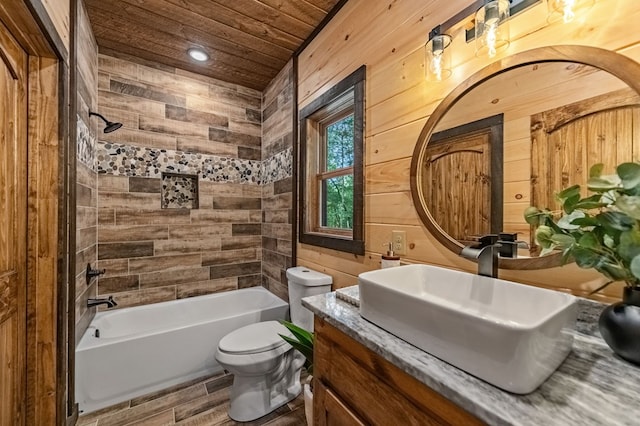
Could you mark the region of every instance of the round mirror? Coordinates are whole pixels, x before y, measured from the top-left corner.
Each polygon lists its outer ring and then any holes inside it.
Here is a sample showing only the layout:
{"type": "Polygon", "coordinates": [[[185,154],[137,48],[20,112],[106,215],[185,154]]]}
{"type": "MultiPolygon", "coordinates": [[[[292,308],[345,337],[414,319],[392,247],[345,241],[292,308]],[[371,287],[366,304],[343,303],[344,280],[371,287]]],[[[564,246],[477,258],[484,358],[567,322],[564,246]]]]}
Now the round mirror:
{"type": "Polygon", "coordinates": [[[413,154],[411,169],[411,187],[414,204],[424,224],[443,245],[457,253],[466,245],[473,244],[482,235],[503,233],[503,238],[521,242],[502,252],[499,267],[509,269],[535,269],[556,266],[560,263],[560,254],[540,257],[530,227],[524,220],[523,210],[530,205],[558,210],[554,194],[567,186],[586,183],[590,166],[602,162],[612,171],[617,164],[626,161],[638,161],[640,154],[640,64],[614,52],[584,46],[554,46],[521,53],[494,63],[470,77],[443,100],[424,126],[413,154]]]}

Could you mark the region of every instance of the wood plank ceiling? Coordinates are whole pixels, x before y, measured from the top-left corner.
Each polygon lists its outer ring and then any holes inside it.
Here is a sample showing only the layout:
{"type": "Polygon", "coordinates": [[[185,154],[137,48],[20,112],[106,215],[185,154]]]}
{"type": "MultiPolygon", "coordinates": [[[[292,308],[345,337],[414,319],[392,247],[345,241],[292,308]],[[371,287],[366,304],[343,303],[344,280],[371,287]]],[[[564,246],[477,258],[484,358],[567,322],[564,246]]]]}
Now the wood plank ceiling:
{"type": "Polygon", "coordinates": [[[321,22],[340,0],[85,0],[95,36],[101,53],[128,56],[186,70],[262,91],[284,66],[296,50],[321,22]],[[186,54],[190,47],[201,47],[210,55],[209,61],[198,64],[186,54]]]}

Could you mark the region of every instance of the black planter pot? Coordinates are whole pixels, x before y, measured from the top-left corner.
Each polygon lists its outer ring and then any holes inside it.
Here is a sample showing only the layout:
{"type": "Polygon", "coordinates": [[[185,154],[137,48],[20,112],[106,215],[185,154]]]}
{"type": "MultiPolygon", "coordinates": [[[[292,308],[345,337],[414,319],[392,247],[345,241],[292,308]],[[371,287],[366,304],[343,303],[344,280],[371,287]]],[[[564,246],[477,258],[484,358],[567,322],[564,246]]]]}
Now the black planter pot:
{"type": "Polygon", "coordinates": [[[624,287],[623,301],[611,305],[604,309],[599,319],[599,327],[602,337],[615,353],[625,360],[640,365],[640,287],[624,287]]]}

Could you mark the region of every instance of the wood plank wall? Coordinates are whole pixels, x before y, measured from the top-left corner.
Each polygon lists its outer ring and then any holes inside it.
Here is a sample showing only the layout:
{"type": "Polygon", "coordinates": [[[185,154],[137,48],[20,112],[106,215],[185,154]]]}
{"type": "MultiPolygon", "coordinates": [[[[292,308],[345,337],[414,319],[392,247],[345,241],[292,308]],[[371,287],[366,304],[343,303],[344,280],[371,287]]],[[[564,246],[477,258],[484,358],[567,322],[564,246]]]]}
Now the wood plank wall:
{"type": "MultiPolygon", "coordinates": [[[[262,284],[261,265],[261,186],[255,183],[231,183],[200,180],[199,209],[160,209],[162,180],[158,177],[132,176],[123,169],[99,169],[98,192],[98,268],[106,268],[106,274],[98,280],[97,296],[113,295],[119,304],[118,308],[164,301],[262,284]]],[[[131,58],[99,55],[98,108],[109,120],[122,122],[125,126],[109,135],[99,132],[98,161],[103,165],[110,160],[102,149],[111,144],[137,148],[165,149],[174,152],[187,152],[194,157],[213,155],[228,159],[227,166],[235,160],[260,161],[262,92],[257,91],[159,64],[134,62],[131,58]]]]}
{"type": "MultiPolygon", "coordinates": [[[[262,187],[262,223],[262,257],[263,283],[268,289],[282,298],[288,301],[288,292],[286,274],[286,269],[292,265],[292,228],[294,210],[292,206],[293,198],[293,183],[291,175],[285,178],[266,183],[262,187]]],[[[294,89],[292,60],[291,60],[267,87],[263,93],[262,128],[262,156],[264,164],[269,164],[273,158],[279,154],[290,152],[293,147],[293,99],[294,89]]]]}
{"type": "MultiPolygon", "coordinates": [[[[438,243],[420,222],[413,206],[409,186],[410,159],[420,131],[430,114],[446,94],[472,74],[490,63],[491,59],[475,57],[473,42],[466,45],[459,30],[454,35],[452,50],[453,77],[440,84],[429,83],[424,80],[423,61],[423,47],[430,30],[463,9],[469,2],[461,0],[447,2],[414,0],[382,2],[350,0],[328,25],[299,57],[299,108],[303,107],[362,64],[367,64],[365,173],[366,179],[365,194],[366,254],[362,257],[298,244],[297,263],[332,274],[336,288],[355,284],[359,273],[379,267],[383,244],[390,239],[392,230],[406,230],[410,250],[404,261],[429,263],[467,271],[475,271],[475,264],[451,253],[438,243]]],[[[569,24],[547,22],[545,1],[511,19],[512,42],[507,51],[498,54],[498,58],[534,48],[562,43],[592,46],[613,50],[635,59],[640,59],[640,33],[634,30],[640,11],[635,1],[600,0],[588,12],[569,24]]],[[[556,269],[536,271],[501,271],[502,277],[529,284],[559,289],[583,295],[603,281],[598,274],[571,266],[556,269]]],[[[609,287],[606,295],[613,298],[620,297],[619,289],[609,287]]]]}

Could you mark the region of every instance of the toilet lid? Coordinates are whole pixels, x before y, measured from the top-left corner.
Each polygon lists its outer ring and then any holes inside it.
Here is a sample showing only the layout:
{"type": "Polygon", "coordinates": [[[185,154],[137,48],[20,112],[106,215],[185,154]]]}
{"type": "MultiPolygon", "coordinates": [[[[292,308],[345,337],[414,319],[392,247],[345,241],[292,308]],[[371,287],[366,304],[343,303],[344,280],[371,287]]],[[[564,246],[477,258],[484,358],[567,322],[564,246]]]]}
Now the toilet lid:
{"type": "Polygon", "coordinates": [[[282,325],[276,321],[266,321],[248,325],[238,329],[228,334],[221,339],[218,346],[220,350],[227,353],[240,354],[248,354],[264,352],[272,350],[286,344],[286,342],[278,335],[281,334],[291,336],[291,333],[282,325]]]}

